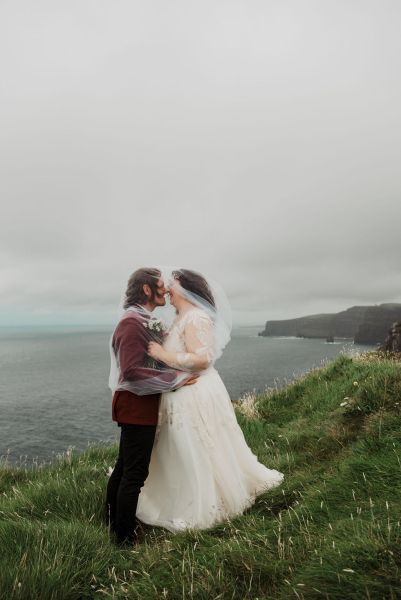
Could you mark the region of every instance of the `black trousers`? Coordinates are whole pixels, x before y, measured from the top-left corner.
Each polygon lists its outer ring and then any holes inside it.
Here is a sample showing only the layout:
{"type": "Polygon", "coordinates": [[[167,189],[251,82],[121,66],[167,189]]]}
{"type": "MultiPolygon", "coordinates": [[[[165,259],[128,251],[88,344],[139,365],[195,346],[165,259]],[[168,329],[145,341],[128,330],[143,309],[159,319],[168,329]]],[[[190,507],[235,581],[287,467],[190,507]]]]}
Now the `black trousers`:
{"type": "Polygon", "coordinates": [[[106,501],[106,520],[111,530],[116,534],[118,543],[131,542],[136,540],[137,521],[136,516],[137,503],[141,488],[147,478],[152,449],[155,437],[156,425],[121,424],[121,432],[118,458],[108,483],[106,501]]]}

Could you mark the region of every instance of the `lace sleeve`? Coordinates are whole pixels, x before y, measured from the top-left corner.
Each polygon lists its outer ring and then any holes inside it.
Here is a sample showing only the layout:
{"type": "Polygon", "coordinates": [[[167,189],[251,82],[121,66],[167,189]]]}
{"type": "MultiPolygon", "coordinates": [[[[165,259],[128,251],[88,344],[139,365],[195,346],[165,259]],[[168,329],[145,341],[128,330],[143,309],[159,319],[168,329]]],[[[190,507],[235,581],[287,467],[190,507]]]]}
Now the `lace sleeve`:
{"type": "Polygon", "coordinates": [[[213,324],[209,316],[199,311],[192,311],[188,316],[185,323],[184,334],[185,345],[187,352],[183,353],[177,353],[177,364],[182,368],[192,370],[206,369],[214,359],[214,339],[213,324]]]}

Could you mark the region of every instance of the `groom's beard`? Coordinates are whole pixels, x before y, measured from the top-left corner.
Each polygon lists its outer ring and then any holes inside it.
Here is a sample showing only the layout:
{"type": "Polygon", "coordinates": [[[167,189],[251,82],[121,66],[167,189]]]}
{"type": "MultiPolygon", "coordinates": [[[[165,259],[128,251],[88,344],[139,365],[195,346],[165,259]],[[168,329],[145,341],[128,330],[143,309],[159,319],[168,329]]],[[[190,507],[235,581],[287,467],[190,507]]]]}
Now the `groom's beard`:
{"type": "Polygon", "coordinates": [[[165,297],[165,293],[160,293],[159,291],[155,291],[153,295],[152,302],[153,302],[158,305],[163,304],[163,306],[166,302],[165,297]]]}

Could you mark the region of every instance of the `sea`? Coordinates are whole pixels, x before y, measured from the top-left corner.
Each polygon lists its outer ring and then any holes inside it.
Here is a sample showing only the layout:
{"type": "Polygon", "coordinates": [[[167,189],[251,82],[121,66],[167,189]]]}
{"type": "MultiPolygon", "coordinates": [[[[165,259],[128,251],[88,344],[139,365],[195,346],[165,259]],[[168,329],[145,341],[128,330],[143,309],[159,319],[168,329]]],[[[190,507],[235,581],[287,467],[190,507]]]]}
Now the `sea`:
{"type": "MultiPolygon", "coordinates": [[[[109,366],[109,343],[111,330],[104,327],[61,327],[33,328],[0,328],[0,462],[25,467],[54,461],[67,452],[80,453],[93,444],[111,444],[118,440],[119,428],[111,419],[111,393],[107,386],[109,366]]],[[[373,347],[353,345],[352,340],[338,340],[329,344],[325,340],[284,337],[262,337],[257,335],[263,326],[235,328],[232,333],[232,338],[216,366],[233,400],[272,388],[278,388],[308,371],[332,360],[341,353],[366,351],[373,347]]]]}

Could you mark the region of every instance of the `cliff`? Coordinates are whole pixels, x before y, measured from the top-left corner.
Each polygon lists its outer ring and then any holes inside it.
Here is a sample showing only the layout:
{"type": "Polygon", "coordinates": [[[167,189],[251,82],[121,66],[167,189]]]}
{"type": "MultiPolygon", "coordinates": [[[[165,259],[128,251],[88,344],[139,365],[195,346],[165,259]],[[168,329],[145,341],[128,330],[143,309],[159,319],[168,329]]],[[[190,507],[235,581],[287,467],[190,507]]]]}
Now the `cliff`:
{"type": "Polygon", "coordinates": [[[401,304],[381,304],[383,305],[369,307],[362,322],[359,326],[354,337],[354,341],[357,343],[382,343],[388,334],[388,332],[394,322],[401,320],[401,304]]]}
{"type": "Polygon", "coordinates": [[[395,322],[390,330],[388,335],[386,339],[379,349],[384,352],[396,352],[401,353],[401,322],[395,322]]]}
{"type": "Polygon", "coordinates": [[[111,600],[194,599],[249,600],[259,598],[281,600],[397,599],[401,597],[400,524],[401,515],[400,426],[401,363],[372,353],[358,358],[341,357],[324,368],[315,370],[284,388],[256,398],[251,416],[246,416],[237,408],[239,421],[248,443],[261,462],[285,473],[282,486],[263,493],[245,513],[206,530],[190,530],[176,535],[160,528],[142,526],[141,542],[136,547],[121,549],[110,543],[103,512],[108,467],[114,464],[118,447],[93,447],[82,455],[71,454],[49,466],[37,466],[32,469],[16,468],[0,463],[0,600],[76,600],[102,598],[111,600]]]}
{"type": "Polygon", "coordinates": [[[373,344],[383,342],[393,322],[401,319],[401,304],[382,304],[377,306],[355,306],[338,313],[313,315],[287,320],[267,321],[264,330],[258,335],[265,336],[293,336],[311,338],[327,338],[331,336],[342,338],[352,338],[357,343],[373,344]]]}

